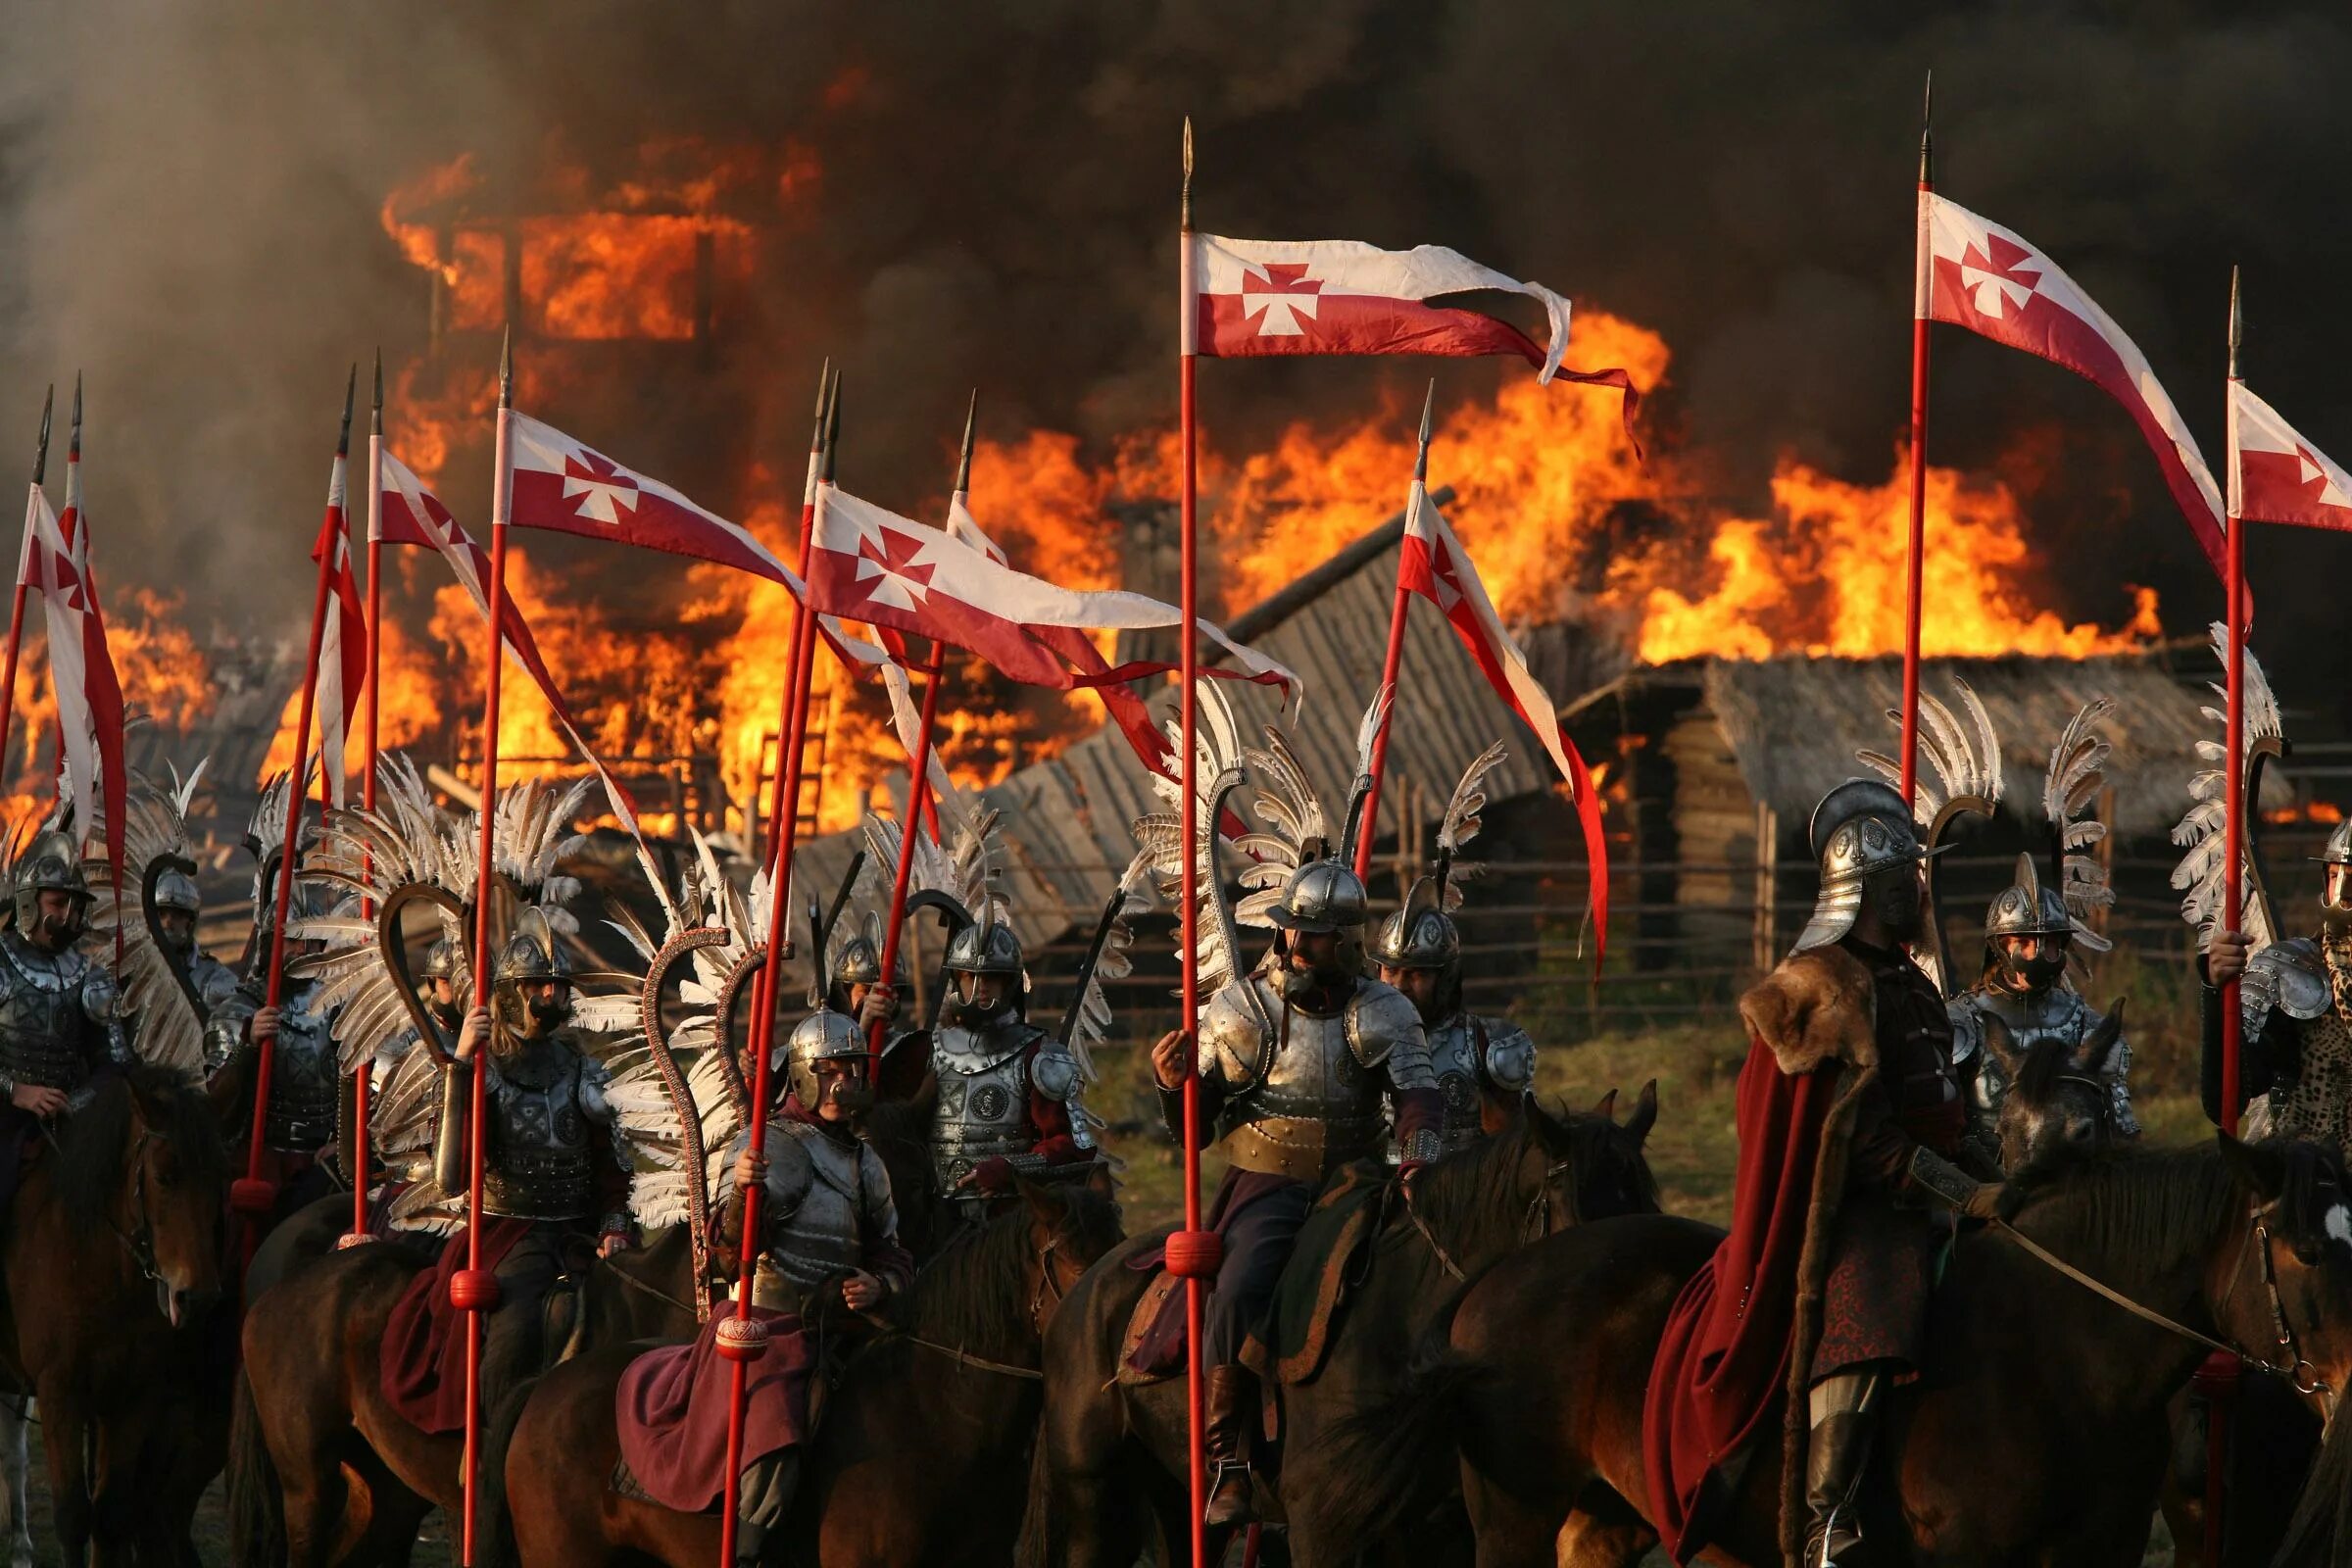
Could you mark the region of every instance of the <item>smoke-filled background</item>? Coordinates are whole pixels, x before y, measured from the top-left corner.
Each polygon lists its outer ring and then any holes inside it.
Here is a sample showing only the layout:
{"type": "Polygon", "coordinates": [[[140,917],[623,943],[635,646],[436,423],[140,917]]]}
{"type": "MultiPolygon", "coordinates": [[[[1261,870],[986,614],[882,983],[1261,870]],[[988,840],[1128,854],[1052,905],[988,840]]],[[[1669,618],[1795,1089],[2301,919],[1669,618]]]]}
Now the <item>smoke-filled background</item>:
{"type": "MultiPolygon", "coordinates": [[[[1752,507],[1784,455],[1859,482],[1883,483],[1906,414],[1915,160],[1922,76],[1934,68],[1939,189],[2044,246],[2140,343],[2218,467],[2228,269],[2246,268],[2248,379],[2319,442],[2352,453],[2342,149],[2352,141],[2352,23],[2337,6],[1613,4],[1230,0],[1208,4],[625,4],[173,6],[17,0],[0,83],[0,431],[28,459],[43,382],[89,377],[88,479],[102,572],[183,593],[191,623],[295,628],[345,368],[380,344],[394,365],[423,353],[428,289],[380,220],[388,191],[471,153],[475,211],[561,206],[551,170],[602,191],[641,174],[649,141],[766,150],[761,181],[725,197],[765,238],[710,359],[678,358],[601,407],[551,389],[531,411],[726,509],[796,492],[809,391],[826,353],[847,369],[843,482],[907,509],[940,495],[966,388],[983,388],[984,429],[1006,439],[1042,425],[1099,444],[1172,421],[1178,122],[1197,123],[1199,223],[1220,233],[1443,243],[1660,332],[1674,357],[1648,427],[1725,506],[1752,507]]],[[[2158,587],[2168,632],[2199,628],[2219,599],[2132,427],[2098,392],[2052,368],[1946,329],[1936,335],[1935,459],[2019,486],[2054,607],[2070,618],[2122,619],[2122,579],[2158,587]]],[[[1201,391],[1211,434],[1236,451],[1294,417],[1409,416],[1427,362],[1209,365],[1201,391]]],[[[2259,633],[2290,693],[2332,703],[2345,542],[2272,531],[2252,553],[2259,633]]],[[[454,450],[442,487],[464,517],[482,515],[487,442],[454,450]]],[[[1440,363],[1441,398],[1483,396],[1519,367],[1440,363]]]]}

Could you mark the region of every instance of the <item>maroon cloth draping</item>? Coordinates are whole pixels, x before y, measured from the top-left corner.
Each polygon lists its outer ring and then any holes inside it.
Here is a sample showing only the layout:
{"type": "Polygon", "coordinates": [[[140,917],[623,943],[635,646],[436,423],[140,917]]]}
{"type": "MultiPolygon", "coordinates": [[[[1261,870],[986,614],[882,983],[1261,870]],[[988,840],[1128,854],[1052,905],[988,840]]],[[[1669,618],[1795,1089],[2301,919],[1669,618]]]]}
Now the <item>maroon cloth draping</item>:
{"type": "MultiPolygon", "coordinates": [[[[381,1349],[379,1380],[383,1395],[398,1415],[430,1435],[457,1432],[466,1428],[466,1315],[449,1302],[450,1278],[466,1267],[466,1237],[463,1229],[449,1239],[435,1266],[418,1274],[392,1308],[381,1349]]],[[[485,1215],[481,1268],[490,1272],[527,1232],[533,1221],[485,1215]]]]}
{"type": "MultiPolygon", "coordinates": [[[[716,1334],[732,1310],[712,1316],[693,1342],[651,1349],[628,1364],[616,1387],[614,1407],[621,1459],[646,1494],[660,1505],[685,1512],[703,1512],[717,1506],[723,1495],[733,1367],[717,1350],[716,1334]]],[[[743,1466],[805,1440],[808,1417],[808,1388],[815,1357],[799,1316],[753,1307],[752,1316],[767,1324],[770,1336],[760,1357],[747,1365],[743,1466]]]]}
{"type": "Polygon", "coordinates": [[[1736,1488],[1737,1472],[1717,1480],[1724,1467],[1767,1432],[1765,1423],[1779,1407],[1792,1347],[1798,1281],[1825,1124],[1843,1072],[1827,1067],[1795,1076],[1784,1072],[1770,1047],[1751,1033],[1751,1048],[1737,1093],[1738,1162],[1732,1227],[1711,1258],[1687,1284],[1676,1301],[1654,1359],[1644,1403],[1643,1446],[1652,1520],[1677,1562],[1686,1562],[1705,1544],[1710,1515],[1736,1488]]]}

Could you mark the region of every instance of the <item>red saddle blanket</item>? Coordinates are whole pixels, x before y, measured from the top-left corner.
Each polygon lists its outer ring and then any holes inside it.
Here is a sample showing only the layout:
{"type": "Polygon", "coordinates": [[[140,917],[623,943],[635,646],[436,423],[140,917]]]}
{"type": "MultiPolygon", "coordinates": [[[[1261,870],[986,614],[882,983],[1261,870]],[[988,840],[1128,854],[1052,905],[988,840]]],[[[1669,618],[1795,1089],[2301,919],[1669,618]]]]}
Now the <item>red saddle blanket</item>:
{"type": "MultiPolygon", "coordinates": [[[[659,1348],[640,1355],[624,1370],[615,1391],[615,1416],[621,1459],[647,1496],[659,1504],[684,1512],[708,1512],[722,1501],[733,1365],[717,1352],[716,1334],[725,1312],[707,1322],[694,1342],[659,1348]]],[[[815,1356],[798,1315],[754,1308],[752,1315],[767,1323],[770,1337],[760,1358],[748,1364],[743,1466],[805,1440],[808,1421],[808,1390],[815,1356]]]]}
{"type": "MultiPolygon", "coordinates": [[[[466,1267],[466,1236],[462,1230],[449,1239],[434,1266],[419,1273],[392,1308],[381,1348],[379,1379],[383,1395],[396,1413],[424,1432],[437,1435],[462,1431],[466,1424],[466,1314],[453,1307],[449,1298],[450,1278],[466,1267]]],[[[481,1266],[492,1271],[528,1230],[531,1221],[494,1216],[485,1219],[481,1266]]]]}

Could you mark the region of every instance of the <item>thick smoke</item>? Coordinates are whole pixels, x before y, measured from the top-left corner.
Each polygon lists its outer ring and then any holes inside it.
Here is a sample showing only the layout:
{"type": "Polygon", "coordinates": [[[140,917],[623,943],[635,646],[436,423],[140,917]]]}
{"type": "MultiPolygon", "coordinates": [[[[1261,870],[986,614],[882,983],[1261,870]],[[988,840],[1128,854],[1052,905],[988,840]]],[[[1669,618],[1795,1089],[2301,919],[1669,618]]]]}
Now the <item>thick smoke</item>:
{"type": "MultiPolygon", "coordinates": [[[[1749,504],[1784,451],[1857,479],[1883,479],[1906,409],[1912,198],[1920,78],[1935,68],[1940,188],[2043,244],[2135,335],[2217,463],[2228,267],[2247,268],[2247,376],[2315,438],[2352,452],[2340,282],[2351,248],[2335,155],[2352,137],[2352,24],[2332,5],[1934,7],[1686,0],[1676,5],[1239,0],[1200,4],[701,4],[177,6],[18,0],[0,82],[0,416],[28,449],[43,381],[90,374],[90,485],[104,570],[187,592],[191,618],[246,626],[293,618],[345,366],[380,342],[395,361],[422,344],[425,290],[375,220],[385,191],[424,168],[474,151],[491,188],[526,192],[553,156],[617,174],[652,134],[815,150],[820,189],[771,252],[754,330],[728,343],[710,386],[651,386],[630,430],[610,410],[538,410],[726,507],[754,500],[692,433],[711,416],[737,416],[743,455],[792,460],[819,356],[843,360],[851,388],[843,477],[901,505],[937,495],[965,388],[983,387],[988,428],[1008,435],[1039,422],[1101,439],[1171,417],[1177,122],[1196,118],[1201,226],[1230,233],[1442,242],[1660,329],[1677,355],[1660,414],[1727,500],[1749,504]]],[[[2201,624],[2219,599],[2123,416],[2065,373],[1947,331],[1937,334],[1936,458],[2015,471],[2021,434],[2036,428],[2033,509],[2064,610],[2113,617],[2118,564],[2161,588],[2175,631],[2201,624]]],[[[1385,367],[1321,364],[1208,367],[1207,415],[1230,448],[1301,413],[1338,418],[1374,407],[1385,367]]],[[[2274,535],[2254,553],[2265,646],[2320,642],[2335,623],[2335,540],[2274,535]]],[[[478,516],[487,480],[452,472],[451,498],[478,516]]],[[[1458,396],[1499,371],[1466,365],[1440,372],[1458,396]]]]}

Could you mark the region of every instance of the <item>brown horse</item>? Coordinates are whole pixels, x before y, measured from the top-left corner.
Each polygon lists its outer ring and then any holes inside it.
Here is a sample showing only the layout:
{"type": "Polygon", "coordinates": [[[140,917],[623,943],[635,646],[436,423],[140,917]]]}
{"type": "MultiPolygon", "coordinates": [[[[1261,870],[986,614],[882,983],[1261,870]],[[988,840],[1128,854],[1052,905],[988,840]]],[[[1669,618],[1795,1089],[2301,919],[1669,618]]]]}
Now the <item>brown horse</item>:
{"type": "MultiPolygon", "coordinates": [[[[1022,1183],[1019,1203],[982,1226],[966,1228],[918,1273],[889,1331],[851,1353],[826,1400],[777,1549],[786,1559],[837,1568],[947,1568],[1006,1562],[1018,1532],[1031,1444],[1043,1397],[1037,1368],[1043,1331],[1081,1273],[1121,1239],[1117,1205],[1085,1187],[1022,1183]]],[[[681,1513],[614,1493],[610,1484],[619,1453],[614,1419],[616,1386],[636,1349],[617,1346],[557,1368],[541,1380],[517,1424],[508,1457],[507,1484],[522,1568],[578,1568],[647,1557],[679,1568],[709,1568],[720,1550],[718,1516],[681,1513]]]]}
{"type": "MultiPolygon", "coordinates": [[[[1709,1257],[1721,1233],[1689,1219],[1617,1219],[1560,1234],[1506,1259],[1463,1297],[1445,1351],[1417,1369],[1398,1398],[1362,1414],[1338,1435],[1339,1461],[1357,1467],[1359,1510],[1338,1520],[1344,1545],[1369,1546],[1436,1475],[1460,1473],[1483,1568],[1512,1564],[1629,1568],[1655,1544],[1642,1457],[1642,1408],[1654,1351],[1681,1287],[1709,1257]]],[[[2169,1450],[2165,1406],[2208,1352],[2195,1340],[2129,1314],[2030,1253],[2013,1235],[1985,1228],[1961,1237],[1932,1308],[1929,1359],[1920,1380],[1898,1392],[1865,1499],[1864,1527],[1882,1558],[1919,1563],[2137,1564],[2169,1450]]],[[[2090,1163],[2013,1190],[2015,1230],[2117,1292],[2189,1329],[2261,1353],[2302,1358],[2307,1376],[2340,1388],[2352,1356],[2352,1207],[2337,1157],[2313,1147],[2247,1146],[2230,1141],[2090,1163]]],[[[1781,1563],[1781,1423],[1768,1419],[1707,1560],[1762,1567],[1781,1563]]],[[[2352,1444],[2339,1433],[2297,1525],[2306,1540],[2330,1534],[2352,1489],[2352,1444]]]]}
{"type": "MultiPolygon", "coordinates": [[[[1334,1561],[1320,1540],[1319,1510],[1287,1506],[1301,1497],[1350,1497],[1360,1493],[1357,1480],[1331,1462],[1325,1436],[1335,1421],[1396,1388],[1418,1340],[1465,1280],[1539,1236],[1601,1215],[1657,1211],[1656,1192],[1641,1149],[1657,1109],[1653,1083],[1622,1128],[1613,1119],[1614,1092],[1592,1112],[1556,1117],[1532,1101],[1513,1127],[1420,1171],[1408,1194],[1393,1200],[1369,1250],[1369,1263],[1336,1325],[1324,1364],[1312,1380],[1280,1390],[1284,1434],[1278,1483],[1258,1474],[1260,1515],[1290,1519],[1292,1557],[1302,1565],[1334,1561]]],[[[1124,1568],[1154,1538],[1167,1561],[1184,1550],[1188,1416],[1183,1379],[1131,1387],[1116,1381],[1126,1329],[1152,1275],[1126,1267],[1126,1259],[1165,1235],[1158,1231],[1108,1256],[1081,1281],[1047,1343],[1047,1409],[1030,1529],[1029,1552],[1057,1568],[1124,1568]]],[[[1423,1561],[1446,1528],[1410,1533],[1407,1548],[1423,1561]]]]}
{"type": "Polygon", "coordinates": [[[163,1453],[174,1437],[153,1393],[158,1381],[184,1373],[195,1328],[220,1302],[228,1167],[218,1120],[202,1090],[183,1075],[138,1064],[93,1081],[89,1102],[44,1135],[52,1143],[22,1182],[10,1210],[0,1265],[6,1288],[5,1332],[0,1334],[0,1376],[38,1401],[58,1536],[66,1561],[168,1563],[180,1558],[182,1526],[140,1490],[142,1460],[163,1453]]]}
{"type": "MultiPolygon", "coordinates": [[[[459,1509],[463,1436],[426,1434],[393,1411],[381,1390],[381,1348],[393,1308],[416,1275],[432,1261],[409,1248],[376,1244],[345,1250],[290,1272],[248,1308],[243,1337],[245,1380],[237,1425],[260,1442],[239,1441],[231,1468],[230,1500],[239,1563],[319,1568],[331,1563],[402,1561],[429,1508],[459,1509]]],[[[696,1324],[693,1250],[685,1226],[659,1231],[646,1246],[599,1261],[584,1277],[574,1341],[583,1348],[692,1332],[696,1324]]],[[[495,1487],[485,1487],[487,1559],[499,1551],[495,1487]]],[[[495,1431],[485,1438],[486,1456],[499,1453],[495,1431]]]]}

